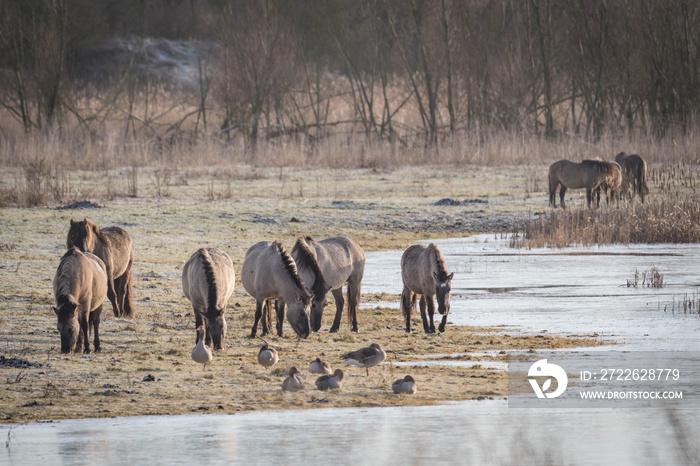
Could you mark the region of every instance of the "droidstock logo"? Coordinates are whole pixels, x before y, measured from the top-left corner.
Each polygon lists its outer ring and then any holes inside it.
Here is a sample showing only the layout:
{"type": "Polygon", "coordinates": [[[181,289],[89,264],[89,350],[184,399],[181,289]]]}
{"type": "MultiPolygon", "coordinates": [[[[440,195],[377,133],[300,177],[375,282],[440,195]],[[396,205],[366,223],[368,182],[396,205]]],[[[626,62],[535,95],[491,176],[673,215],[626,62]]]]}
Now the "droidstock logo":
{"type": "Polygon", "coordinates": [[[533,364],[528,371],[529,381],[538,398],[555,398],[561,395],[567,387],[568,382],[568,378],[566,373],[559,365],[547,363],[547,359],[541,359],[533,364]],[[557,389],[550,393],[546,393],[551,386],[552,376],[557,382],[557,389]],[[548,377],[540,388],[536,379],[531,377],[548,377]]]}

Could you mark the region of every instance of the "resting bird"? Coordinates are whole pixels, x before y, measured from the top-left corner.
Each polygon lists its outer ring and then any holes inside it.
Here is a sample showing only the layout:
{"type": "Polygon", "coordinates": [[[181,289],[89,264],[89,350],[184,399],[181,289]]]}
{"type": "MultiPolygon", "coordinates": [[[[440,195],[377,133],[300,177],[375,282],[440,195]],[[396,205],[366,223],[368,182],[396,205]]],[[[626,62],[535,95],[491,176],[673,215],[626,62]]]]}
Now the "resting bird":
{"type": "Polygon", "coordinates": [[[345,361],[345,363],[353,364],[360,367],[365,367],[367,372],[367,377],[369,374],[368,369],[383,362],[386,357],[386,354],[379,344],[374,343],[367,347],[356,351],[350,352],[340,357],[345,361]]]}
{"type": "Polygon", "coordinates": [[[332,369],[329,363],[321,360],[320,358],[317,358],[309,364],[309,373],[322,374],[329,374],[329,375],[333,373],[332,369]]]}
{"type": "Polygon", "coordinates": [[[392,389],[395,394],[415,394],[417,390],[415,386],[415,381],[412,376],[407,375],[402,379],[398,379],[392,383],[392,389]]]}
{"type": "Polygon", "coordinates": [[[266,344],[261,347],[258,356],[258,362],[262,365],[267,368],[271,367],[277,363],[279,359],[277,351],[272,347],[266,344]]]}
{"type": "Polygon", "coordinates": [[[341,388],[342,380],[344,376],[343,371],[339,369],[336,369],[333,375],[323,375],[318,378],[315,383],[317,388],[320,390],[337,389],[341,388]]]}
{"type": "Polygon", "coordinates": [[[203,371],[206,367],[206,364],[212,360],[212,352],[210,348],[204,344],[204,330],[202,326],[201,326],[196,329],[197,335],[197,343],[195,347],[192,351],[191,356],[195,362],[204,364],[203,371]]]}
{"type": "Polygon", "coordinates": [[[282,387],[282,391],[296,391],[304,389],[304,385],[299,376],[300,373],[297,368],[293,366],[289,369],[288,376],[283,382],[282,387]]]}

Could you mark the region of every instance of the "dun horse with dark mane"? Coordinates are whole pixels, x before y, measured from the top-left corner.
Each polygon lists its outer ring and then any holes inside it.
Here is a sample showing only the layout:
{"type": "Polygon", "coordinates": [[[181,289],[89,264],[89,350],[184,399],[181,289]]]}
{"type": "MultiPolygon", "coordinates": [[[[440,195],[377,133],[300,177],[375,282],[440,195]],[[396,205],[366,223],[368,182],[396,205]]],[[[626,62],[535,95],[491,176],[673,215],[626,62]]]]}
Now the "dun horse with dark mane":
{"type": "Polygon", "coordinates": [[[300,273],[306,284],[310,283],[313,294],[310,317],[311,329],[315,332],[320,329],[323,311],[326,304],[326,294],[331,290],[336,304],[336,314],[329,332],[337,332],[339,328],[345,301],[342,294],[343,285],[347,284],[348,309],[347,314],[353,333],[358,331],[357,315],[361,293],[361,283],[364,273],[365,257],[362,248],[354,241],[345,237],[335,237],[317,241],[308,236],[298,238],[292,252],[292,256],[296,261],[300,273]]]}
{"type": "Polygon", "coordinates": [[[100,351],[99,327],[102,305],[107,294],[107,274],[105,266],[102,260],[89,252],[83,253],[73,246],[62,257],[54,278],[53,287],[56,305],[53,309],[57,317],[57,325],[61,340],[61,352],[68,353],[79,350],[84,337],[84,353],[90,353],[89,337],[91,329],[94,329],[94,348],[96,352],[100,351]]]}
{"type": "Polygon", "coordinates": [[[107,271],[108,287],[107,295],[113,307],[115,317],[132,317],[134,312],[133,305],[132,279],[131,270],[134,259],[134,245],[131,236],[122,228],[115,226],[100,229],[95,223],[88,219],[76,222],[71,220],[70,227],[67,237],[67,248],[76,247],[84,252],[91,252],[97,256],[103,261],[107,271]]]}
{"type": "Polygon", "coordinates": [[[227,253],[215,248],[201,248],[192,255],[183,268],[182,283],[184,293],[191,302],[194,310],[196,322],[195,328],[203,327],[207,345],[212,345],[216,349],[224,349],[227,327],[224,314],[226,309],[227,302],[234,290],[235,274],[233,263],[227,253]]]}
{"type": "Polygon", "coordinates": [[[277,300],[277,332],[280,337],[283,333],[282,326],[286,304],[288,308],[287,319],[296,334],[303,339],[309,336],[309,321],[307,311],[311,298],[303,282],[298,273],[296,264],[292,258],[279,242],[272,242],[264,241],[251,246],[246,253],[241,271],[241,281],[246,291],[256,299],[256,308],[255,319],[250,335],[253,339],[256,335],[258,323],[262,316],[263,308],[269,305],[267,300],[277,300]]]}
{"type": "Polygon", "coordinates": [[[629,155],[622,152],[616,155],[615,160],[622,167],[623,177],[622,190],[625,195],[630,187],[632,191],[629,197],[632,198],[638,194],[643,204],[646,196],[649,191],[647,185],[647,164],[641,156],[634,154],[629,155]]]}
{"type": "Polygon", "coordinates": [[[611,163],[598,160],[584,160],[579,163],[572,162],[567,160],[560,160],[549,166],[549,205],[556,208],[556,190],[560,185],[560,202],[562,208],[566,208],[565,203],[565,194],[567,189],[586,189],[586,201],[589,208],[591,207],[592,195],[593,191],[602,184],[607,182],[612,185],[614,182],[614,169],[611,163]]]}
{"type": "Polygon", "coordinates": [[[431,243],[427,246],[413,245],[406,249],[402,256],[401,263],[401,270],[404,286],[401,298],[401,306],[406,322],[406,332],[410,332],[411,314],[415,308],[416,296],[420,294],[420,312],[425,333],[435,333],[435,328],[433,319],[434,313],[434,304],[433,297],[437,296],[438,312],[443,316],[439,328],[439,332],[444,332],[450,305],[451,284],[453,273],[448,274],[446,265],[443,255],[435,245],[431,243]],[[426,303],[427,305],[428,316],[426,316],[426,303]]]}

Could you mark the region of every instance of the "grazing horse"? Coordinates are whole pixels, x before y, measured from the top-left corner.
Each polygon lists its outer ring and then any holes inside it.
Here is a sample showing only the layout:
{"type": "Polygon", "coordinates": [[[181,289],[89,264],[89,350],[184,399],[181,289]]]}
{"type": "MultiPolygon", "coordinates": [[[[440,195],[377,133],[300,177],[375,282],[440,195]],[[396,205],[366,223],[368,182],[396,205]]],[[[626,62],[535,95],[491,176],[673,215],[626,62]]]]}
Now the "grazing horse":
{"type": "Polygon", "coordinates": [[[450,305],[451,282],[453,277],[453,273],[448,274],[444,258],[437,246],[431,243],[427,247],[422,245],[412,245],[404,251],[401,261],[401,270],[404,287],[401,297],[401,306],[406,322],[406,332],[410,333],[411,312],[415,309],[416,296],[420,294],[420,308],[422,321],[425,333],[435,333],[435,328],[433,319],[434,313],[434,305],[433,296],[437,296],[438,312],[443,316],[439,328],[439,332],[444,332],[450,305]],[[426,303],[428,314],[426,318],[426,303]]]}
{"type": "Polygon", "coordinates": [[[84,336],[84,353],[90,353],[89,337],[91,329],[94,329],[94,348],[95,352],[100,352],[99,326],[103,303],[107,294],[107,273],[103,261],[98,257],[88,252],[83,253],[78,249],[72,246],[62,257],[53,281],[53,288],[56,304],[53,309],[57,317],[57,325],[61,340],[61,352],[66,353],[78,351],[84,336]]]}
{"type": "Polygon", "coordinates": [[[134,312],[133,303],[132,277],[131,270],[134,259],[134,246],[133,241],[129,233],[119,227],[115,226],[100,229],[95,223],[88,219],[79,222],[70,221],[70,227],[67,237],[67,248],[76,247],[84,252],[90,252],[102,259],[106,268],[108,281],[108,288],[107,295],[113,307],[115,317],[132,317],[134,312]]]}
{"type": "Polygon", "coordinates": [[[586,188],[586,193],[587,207],[591,207],[592,194],[594,190],[604,182],[611,182],[614,175],[612,164],[608,162],[597,160],[584,160],[579,163],[572,162],[567,160],[560,160],[549,166],[549,205],[556,208],[556,190],[561,184],[560,195],[561,207],[566,209],[565,202],[565,194],[567,189],[577,189],[586,188]]]}
{"type": "Polygon", "coordinates": [[[645,196],[649,191],[647,185],[647,164],[645,160],[638,155],[634,154],[629,155],[622,152],[616,155],[615,160],[622,168],[623,177],[622,190],[626,195],[628,189],[631,185],[632,192],[629,196],[631,200],[636,193],[644,204],[645,196]]]}
{"type": "Polygon", "coordinates": [[[246,291],[256,299],[256,309],[255,318],[250,337],[255,338],[258,323],[261,318],[267,300],[277,300],[277,334],[282,337],[282,324],[284,317],[285,303],[288,308],[287,319],[293,329],[299,337],[306,338],[309,334],[309,321],[307,311],[311,298],[303,282],[298,273],[296,264],[292,258],[279,242],[272,242],[264,241],[251,246],[246,253],[241,271],[241,281],[246,291]]]}
{"type": "Polygon", "coordinates": [[[201,248],[192,255],[183,268],[182,283],[184,294],[191,301],[195,315],[195,327],[198,328],[204,325],[207,346],[213,344],[214,349],[223,349],[226,336],[227,326],[224,314],[228,300],[234,291],[235,274],[231,258],[224,252],[215,248],[201,248]]]}
{"type": "Polygon", "coordinates": [[[600,194],[601,190],[605,193],[607,205],[610,205],[613,201],[619,204],[622,186],[622,180],[623,178],[621,166],[617,162],[611,161],[611,164],[613,168],[613,174],[612,178],[602,183],[593,191],[596,198],[596,207],[600,207],[600,194]]]}
{"type": "Polygon", "coordinates": [[[335,237],[317,241],[308,236],[298,238],[292,252],[292,256],[298,264],[299,271],[306,283],[311,283],[311,290],[313,294],[311,309],[311,327],[314,332],[320,330],[323,311],[326,303],[326,296],[329,290],[332,292],[336,305],[336,314],[329,332],[337,332],[340,325],[344,303],[342,288],[347,282],[348,320],[351,324],[353,333],[358,331],[357,314],[361,293],[361,283],[364,273],[365,257],[362,248],[354,241],[345,237],[335,237]]]}

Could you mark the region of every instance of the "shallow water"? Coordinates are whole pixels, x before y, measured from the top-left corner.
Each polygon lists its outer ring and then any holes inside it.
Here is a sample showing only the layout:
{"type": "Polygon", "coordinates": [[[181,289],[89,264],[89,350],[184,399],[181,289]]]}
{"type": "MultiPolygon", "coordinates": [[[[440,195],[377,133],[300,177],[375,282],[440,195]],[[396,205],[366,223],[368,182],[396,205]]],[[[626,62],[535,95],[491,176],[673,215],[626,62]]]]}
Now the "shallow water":
{"type": "MultiPolygon", "coordinates": [[[[296,410],[228,415],[204,415],[61,421],[56,423],[0,426],[0,437],[8,442],[0,454],[0,464],[91,464],[99,460],[110,464],[157,463],[251,463],[296,464],[306,462],[377,464],[395,463],[572,464],[694,464],[700,443],[699,411],[688,409],[676,412],[678,422],[672,422],[666,409],[513,409],[504,400],[484,400],[429,407],[296,410]]],[[[597,334],[619,344],[588,349],[584,351],[633,350],[690,351],[699,348],[700,316],[671,315],[671,303],[696,292],[700,279],[700,245],[617,246],[552,250],[514,250],[490,236],[437,241],[454,276],[450,321],[456,324],[504,326],[504,333],[545,331],[567,335],[597,334]],[[626,287],[636,268],[641,272],[656,266],[665,277],[663,289],[626,287]]],[[[363,292],[401,293],[400,251],[368,253],[363,292]]],[[[474,361],[435,360],[426,355],[426,363],[469,365],[474,361]]]]}

